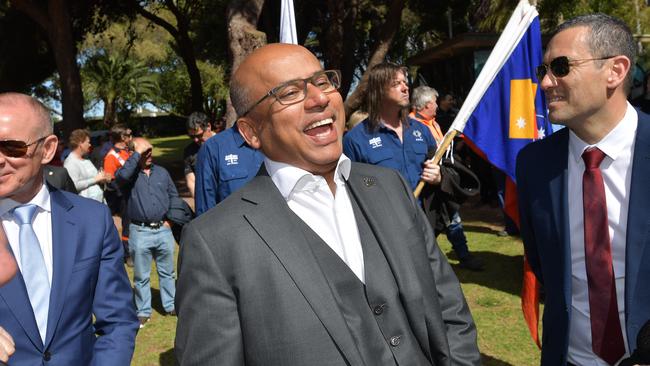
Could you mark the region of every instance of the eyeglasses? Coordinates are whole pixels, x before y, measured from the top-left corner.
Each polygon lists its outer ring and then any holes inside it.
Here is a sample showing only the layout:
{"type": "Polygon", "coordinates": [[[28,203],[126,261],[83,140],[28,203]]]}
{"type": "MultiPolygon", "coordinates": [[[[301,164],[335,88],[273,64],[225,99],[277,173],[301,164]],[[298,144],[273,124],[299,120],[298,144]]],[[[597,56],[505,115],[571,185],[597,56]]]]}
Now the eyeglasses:
{"type": "Polygon", "coordinates": [[[616,56],[607,56],[598,58],[584,59],[571,60],[566,56],[559,56],[551,61],[550,65],[544,64],[537,66],[536,71],[536,75],[540,83],[546,75],[549,68],[555,77],[563,77],[567,75],[570,71],[570,66],[575,63],[580,62],[603,60],[610,59],[616,56]]]}
{"type": "Polygon", "coordinates": [[[22,157],[26,155],[30,146],[37,144],[49,136],[49,135],[40,138],[30,143],[27,143],[23,141],[15,140],[0,140],[0,152],[7,157],[17,158],[22,157]]]}
{"type": "Polygon", "coordinates": [[[296,79],[285,82],[272,89],[243,113],[238,117],[244,117],[252,110],[266,99],[271,96],[275,97],[278,102],[283,105],[289,105],[301,102],[306,98],[307,92],[307,84],[308,82],[319,88],[324,93],[330,93],[338,89],[341,85],[340,78],[340,70],[326,70],[317,72],[305,79],[296,79]]]}

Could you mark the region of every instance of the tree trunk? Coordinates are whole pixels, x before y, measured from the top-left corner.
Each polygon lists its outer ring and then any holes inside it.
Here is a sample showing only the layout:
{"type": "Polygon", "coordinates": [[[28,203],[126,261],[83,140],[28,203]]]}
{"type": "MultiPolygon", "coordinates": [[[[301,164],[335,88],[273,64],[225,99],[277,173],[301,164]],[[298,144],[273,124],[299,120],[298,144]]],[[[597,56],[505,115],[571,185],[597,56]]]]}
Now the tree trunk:
{"type": "Polygon", "coordinates": [[[109,97],[104,100],[104,112],[103,123],[107,128],[111,128],[117,121],[116,101],[114,97],[109,97]]]}
{"type": "Polygon", "coordinates": [[[386,20],[381,33],[376,47],[368,61],[367,67],[358,86],[352,94],[345,100],[345,111],[347,116],[350,115],[360,107],[365,96],[365,91],[367,86],[368,72],[374,66],[384,61],[385,57],[388,52],[401,23],[401,16],[404,6],[405,0],[393,0],[390,5],[389,10],[385,18],[386,20]]]}
{"type": "MultiPolygon", "coordinates": [[[[232,0],[228,7],[228,38],[231,61],[231,77],[237,69],[246,56],[256,49],[266,44],[266,34],[257,30],[257,23],[264,4],[264,0],[232,0]]],[[[226,119],[228,127],[232,126],[235,122],[236,114],[228,96],[226,111],[226,119]]]]}
{"type": "Polygon", "coordinates": [[[73,130],[86,127],[83,116],[83,106],[84,102],[79,68],[76,62],[76,47],[72,32],[72,24],[67,0],[49,0],[46,9],[30,1],[20,0],[12,0],[12,4],[18,9],[33,19],[43,28],[49,39],[50,46],[52,50],[61,81],[63,125],[64,138],[68,137],[73,130]]]}
{"type": "Polygon", "coordinates": [[[197,62],[192,42],[188,33],[187,19],[179,19],[177,16],[178,31],[176,39],[178,47],[179,54],[185,63],[190,80],[190,87],[192,112],[203,111],[204,94],[203,93],[201,75],[197,65],[197,62]]]}
{"type": "Polygon", "coordinates": [[[356,47],[355,26],[356,17],[357,17],[358,4],[357,0],[333,0],[327,2],[328,9],[331,16],[332,22],[323,33],[323,51],[326,61],[326,67],[329,69],[340,69],[342,76],[342,84],[339,91],[344,98],[347,96],[354,76],[354,70],[356,65],[354,52],[356,47]]]}

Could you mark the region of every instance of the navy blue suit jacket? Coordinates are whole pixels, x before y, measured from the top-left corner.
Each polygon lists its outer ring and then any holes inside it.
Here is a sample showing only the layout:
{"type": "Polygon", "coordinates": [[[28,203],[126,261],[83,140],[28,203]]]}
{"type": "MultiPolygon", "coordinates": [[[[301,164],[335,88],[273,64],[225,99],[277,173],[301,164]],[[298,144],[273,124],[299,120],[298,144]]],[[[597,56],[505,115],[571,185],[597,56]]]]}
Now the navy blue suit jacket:
{"type": "MultiPolygon", "coordinates": [[[[543,321],[542,365],[565,365],[568,347],[569,324],[571,317],[571,261],[569,236],[567,191],[568,173],[567,169],[569,133],[568,129],[564,128],[545,139],[528,145],[520,153],[517,160],[517,183],[522,237],[527,257],[536,276],[543,284],[546,297],[543,321]]],[[[626,240],[625,303],[626,333],[631,353],[636,349],[636,338],[640,329],[650,316],[650,116],[640,112],[633,158],[626,240]]]]}
{"type": "Polygon", "coordinates": [[[45,345],[41,340],[22,275],[18,273],[12,280],[0,289],[0,325],[12,335],[16,344],[16,352],[9,360],[9,366],[52,365],[56,366],[85,365],[129,365],[133,352],[138,324],[132,300],[132,291],[123,264],[123,249],[111,216],[106,206],[94,201],[50,187],[52,218],[53,274],[45,345]]]}

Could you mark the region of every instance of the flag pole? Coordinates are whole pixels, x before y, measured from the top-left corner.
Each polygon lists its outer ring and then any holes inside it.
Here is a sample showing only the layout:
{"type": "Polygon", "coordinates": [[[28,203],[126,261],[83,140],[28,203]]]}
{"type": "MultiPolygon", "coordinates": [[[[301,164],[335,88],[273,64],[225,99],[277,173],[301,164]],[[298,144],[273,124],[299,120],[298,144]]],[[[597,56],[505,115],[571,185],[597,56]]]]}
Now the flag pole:
{"type": "MultiPolygon", "coordinates": [[[[434,158],[430,160],[437,164],[439,163],[443,155],[448,150],[453,139],[457,134],[462,133],[468,120],[479,102],[514,49],[530,24],[531,19],[537,16],[537,12],[528,0],[520,0],[513,13],[481,71],[443,140],[437,148],[434,158]]],[[[414,191],[414,196],[418,198],[426,182],[420,180],[414,191]]]]}

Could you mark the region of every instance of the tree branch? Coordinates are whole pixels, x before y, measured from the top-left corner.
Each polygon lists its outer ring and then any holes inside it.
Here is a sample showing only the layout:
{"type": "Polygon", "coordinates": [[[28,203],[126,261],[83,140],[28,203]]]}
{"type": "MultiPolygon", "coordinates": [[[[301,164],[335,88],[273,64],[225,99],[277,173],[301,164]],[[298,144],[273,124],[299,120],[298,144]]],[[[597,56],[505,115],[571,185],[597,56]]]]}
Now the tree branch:
{"type": "Polygon", "coordinates": [[[32,0],[11,0],[11,2],[16,9],[22,12],[28,16],[41,26],[46,32],[49,32],[51,28],[51,23],[46,10],[42,7],[37,4],[32,0]]]}
{"type": "Polygon", "coordinates": [[[140,15],[166,30],[176,39],[178,36],[178,32],[176,28],[171,24],[165,20],[150,12],[145,9],[139,4],[135,1],[133,1],[134,8],[140,15]]]}

